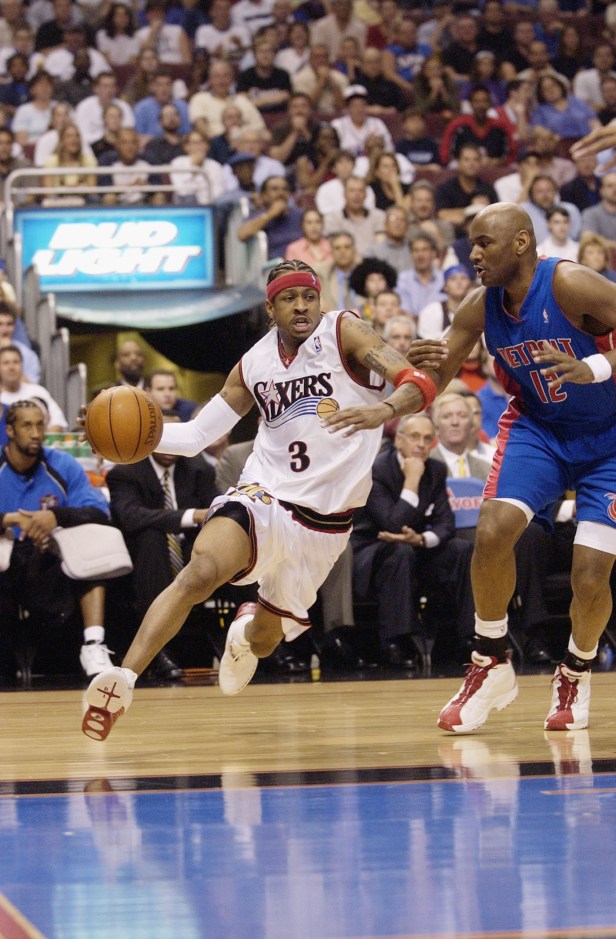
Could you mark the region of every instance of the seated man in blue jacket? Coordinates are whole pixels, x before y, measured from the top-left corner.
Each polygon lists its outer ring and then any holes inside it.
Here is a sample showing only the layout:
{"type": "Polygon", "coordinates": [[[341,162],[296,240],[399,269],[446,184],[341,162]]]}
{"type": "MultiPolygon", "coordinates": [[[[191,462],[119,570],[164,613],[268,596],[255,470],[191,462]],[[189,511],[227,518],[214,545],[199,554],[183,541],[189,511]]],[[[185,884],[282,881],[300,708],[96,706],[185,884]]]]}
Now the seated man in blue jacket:
{"type": "Polygon", "coordinates": [[[91,486],[85,472],[77,460],[65,451],[44,447],[45,417],[40,406],[31,400],[20,400],[6,407],[6,430],[8,441],[0,453],[0,534],[13,533],[15,539],[8,569],[0,573],[0,621],[4,627],[18,628],[18,607],[25,607],[33,620],[47,623],[66,620],[79,605],[83,619],[84,637],[79,660],[86,675],[93,676],[113,665],[104,641],[104,607],[105,593],[103,584],[85,580],[71,580],[63,573],[59,557],[51,551],[53,530],[58,526],[71,527],[87,523],[106,524],[109,520],[109,512],[103,495],[91,486]]]}
{"type": "Polygon", "coordinates": [[[456,611],[457,639],[464,654],[474,633],[474,610],[470,580],[471,544],[455,537],[455,524],[446,489],[446,466],[429,457],[435,437],[435,428],[430,418],[423,413],[404,417],[399,422],[393,447],[382,451],[376,459],[373,468],[373,484],[366,506],[356,513],[351,540],[354,552],[354,592],[358,599],[376,597],[378,604],[378,627],[382,664],[397,667],[411,667],[411,637],[418,634],[417,613],[418,590],[436,587],[456,611]]]}

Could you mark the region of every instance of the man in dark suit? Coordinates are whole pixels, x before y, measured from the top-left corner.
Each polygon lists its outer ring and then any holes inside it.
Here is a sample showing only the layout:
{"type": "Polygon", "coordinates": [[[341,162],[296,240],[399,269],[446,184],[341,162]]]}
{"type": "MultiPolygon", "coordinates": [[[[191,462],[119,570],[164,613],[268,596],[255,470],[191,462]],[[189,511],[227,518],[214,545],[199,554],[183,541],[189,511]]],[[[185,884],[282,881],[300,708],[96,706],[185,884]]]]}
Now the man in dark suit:
{"type": "Polygon", "coordinates": [[[446,466],[428,457],[435,438],[434,424],[424,413],[400,419],[393,447],[381,452],[374,463],[372,489],[365,508],[357,511],[351,540],[354,552],[354,589],[359,600],[376,595],[378,603],[378,625],[382,664],[409,667],[412,637],[418,631],[416,607],[418,585],[434,587],[453,604],[456,611],[458,640],[463,651],[474,634],[474,608],[470,580],[471,544],[454,537],[455,524],[446,489],[446,466]]]}
{"type": "MultiPolygon", "coordinates": [[[[136,464],[113,466],[106,478],[110,494],[112,516],[124,535],[133,562],[134,608],[139,622],[157,595],[171,583],[180,565],[188,562],[193,544],[213,499],[218,495],[214,480],[214,470],[199,456],[190,458],[154,453],[148,458],[136,464]]],[[[181,671],[171,659],[167,650],[163,649],[155,659],[152,668],[153,677],[169,680],[181,677],[181,671]]],[[[163,411],[165,421],[180,421],[179,416],[174,411],[163,411]]]]}

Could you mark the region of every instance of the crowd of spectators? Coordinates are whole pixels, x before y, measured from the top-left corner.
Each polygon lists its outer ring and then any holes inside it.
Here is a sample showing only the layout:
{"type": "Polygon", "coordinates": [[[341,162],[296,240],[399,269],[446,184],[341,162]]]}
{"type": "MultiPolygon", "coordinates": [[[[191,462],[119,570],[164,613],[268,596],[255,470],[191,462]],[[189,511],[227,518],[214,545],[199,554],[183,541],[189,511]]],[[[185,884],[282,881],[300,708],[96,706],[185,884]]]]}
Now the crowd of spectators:
{"type": "MultiPolygon", "coordinates": [[[[441,0],[431,4],[370,0],[251,0],[95,2],[0,0],[0,202],[6,179],[15,168],[41,167],[43,206],[98,201],[105,205],[211,204],[222,209],[244,197],[250,207],[237,233],[241,241],[266,233],[269,258],[298,257],[312,265],[321,278],[323,309],[352,309],[404,353],[413,339],[441,337],[475,280],[467,234],[472,217],[485,205],[500,200],[520,203],[533,220],[540,253],[582,262],[612,280],[616,232],[616,175],[612,151],[572,161],[568,151],[573,140],[616,118],[616,6],[593,0],[441,0]],[[85,196],[70,191],[81,185],[100,189],[85,196]]],[[[377,476],[389,494],[373,496],[360,522],[344,583],[352,583],[352,569],[385,611],[379,621],[382,664],[400,665],[411,660],[416,603],[409,592],[407,622],[391,622],[391,609],[381,597],[375,558],[392,558],[409,579],[422,576],[421,552],[456,557],[457,580],[450,593],[467,609],[468,550],[456,543],[455,522],[448,516],[442,470],[428,469],[443,511],[436,542],[429,534],[430,520],[402,552],[370,543],[369,532],[382,531],[388,500],[392,500],[394,525],[418,518],[418,503],[408,499],[409,480],[424,478],[416,460],[434,460],[425,444],[440,439],[440,459],[455,452],[464,477],[493,452],[497,418],[507,399],[484,349],[478,347],[460,372],[454,411],[470,413],[462,443],[443,449],[440,426],[419,422],[389,428],[377,476]],[[420,456],[407,456],[408,442],[414,434],[420,456]]],[[[50,429],[65,430],[68,422],[40,381],[40,366],[9,295],[0,301],[0,398],[3,408],[25,398],[37,400],[50,429]]],[[[175,376],[165,372],[152,375],[150,387],[172,419],[187,419],[193,403],[174,400],[175,376]]],[[[352,601],[326,622],[330,652],[348,664],[357,655],[335,630],[352,627],[352,601]]],[[[533,600],[525,636],[539,662],[547,656],[541,634],[530,632],[546,611],[533,600]]],[[[199,517],[176,502],[165,523],[182,538],[199,517]]],[[[115,485],[110,487],[112,516],[131,541],[147,512],[126,517],[113,506],[115,485]]],[[[119,356],[117,381],[144,382],[143,353],[132,371],[119,356]]],[[[158,663],[163,678],[179,671],[168,656],[158,663]]],[[[464,648],[470,627],[458,621],[456,638],[464,648]]],[[[228,442],[204,457],[216,465],[228,442]]],[[[8,438],[0,417],[1,443],[8,438]]]]}

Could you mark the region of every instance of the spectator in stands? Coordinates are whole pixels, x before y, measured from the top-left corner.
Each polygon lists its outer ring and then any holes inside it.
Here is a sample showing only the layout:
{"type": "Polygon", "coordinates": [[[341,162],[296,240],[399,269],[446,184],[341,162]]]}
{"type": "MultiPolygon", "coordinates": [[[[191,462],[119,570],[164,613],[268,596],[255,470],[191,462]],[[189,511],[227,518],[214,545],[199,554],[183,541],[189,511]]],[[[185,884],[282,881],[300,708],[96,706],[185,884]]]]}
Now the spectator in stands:
{"type": "MultiPolygon", "coordinates": [[[[301,159],[310,161],[312,170],[315,170],[322,143],[327,153],[331,155],[339,146],[338,134],[326,123],[321,124],[315,120],[313,106],[309,96],[300,92],[293,92],[290,97],[287,109],[287,117],[275,122],[271,128],[270,156],[290,168],[294,167],[297,173],[297,162],[301,159]],[[326,130],[327,134],[319,134],[326,130]]],[[[313,191],[318,184],[312,179],[310,187],[313,191]]],[[[307,188],[305,184],[300,188],[307,188]]]]}
{"type": "Polygon", "coordinates": [[[140,142],[143,147],[150,138],[158,138],[163,136],[164,132],[160,120],[162,108],[166,105],[173,104],[180,116],[179,133],[184,135],[189,132],[191,124],[186,103],[181,100],[173,98],[173,77],[168,68],[160,67],[152,78],[150,88],[151,94],[136,103],[134,110],[135,128],[140,137],[140,142]]]}
{"type": "Polygon", "coordinates": [[[601,42],[595,46],[592,57],[593,67],[579,70],[573,80],[573,93],[576,99],[583,101],[596,112],[606,105],[602,90],[602,82],[607,78],[616,79],[616,72],[614,68],[616,59],[611,43],[601,42]]]}
{"type": "Polygon", "coordinates": [[[99,186],[124,186],[129,187],[124,191],[103,193],[102,202],[106,205],[134,205],[145,204],[162,205],[166,195],[162,192],[144,192],[142,188],[160,183],[160,177],[149,173],[150,165],[139,156],[139,138],[134,128],[123,127],[118,134],[116,154],[108,153],[101,158],[100,165],[109,167],[112,172],[109,177],[103,176],[99,177],[99,186]]]}
{"type": "Polygon", "coordinates": [[[490,441],[494,441],[498,433],[498,423],[508,403],[510,396],[506,391],[496,375],[494,367],[494,357],[486,351],[483,357],[483,369],[488,380],[477,393],[477,399],[481,402],[482,414],[482,422],[481,426],[490,441]]]}
{"type": "Polygon", "coordinates": [[[395,153],[381,151],[370,164],[366,178],[367,183],[374,192],[376,208],[384,211],[393,206],[397,206],[408,212],[410,207],[409,185],[401,182],[400,173],[395,153]]]}
{"type": "Polygon", "coordinates": [[[347,77],[330,65],[328,48],[326,44],[313,42],[307,63],[294,73],[291,80],[294,93],[302,93],[309,99],[314,109],[325,115],[338,113],[343,110],[345,104],[344,93],[349,84],[347,77]]]}
{"type": "Polygon", "coordinates": [[[411,238],[430,229],[432,223],[436,226],[441,241],[446,248],[452,245],[454,238],[454,228],[450,222],[437,218],[436,213],[436,192],[434,186],[427,180],[420,179],[414,182],[410,188],[411,206],[408,223],[407,236],[411,238]]]}
{"type": "MultiPolygon", "coordinates": [[[[259,189],[267,178],[274,176],[286,176],[284,165],[265,153],[266,143],[270,132],[249,128],[241,128],[232,132],[232,140],[235,154],[247,154],[253,156],[255,161],[253,172],[254,185],[259,189]]],[[[231,167],[228,165],[223,167],[225,183],[225,188],[230,191],[237,188],[231,167]]]]}
{"type": "Polygon", "coordinates": [[[443,286],[444,297],[432,301],[420,310],[417,320],[417,335],[424,339],[440,338],[449,328],[460,304],[474,286],[474,281],[470,278],[466,267],[460,263],[447,269],[443,276],[444,281],[443,286]]]}
{"type": "Polygon", "coordinates": [[[147,47],[155,50],[161,64],[166,65],[189,64],[191,60],[191,43],[185,31],[181,26],[165,22],[167,7],[166,0],[147,0],[145,10],[146,26],[138,30],[135,35],[141,49],[147,47]]]}
{"type": "Polygon", "coordinates": [[[616,78],[609,75],[601,81],[601,90],[605,105],[597,112],[597,117],[601,124],[605,126],[616,119],[616,78]]]}
{"type": "MultiPolygon", "coordinates": [[[[76,125],[72,123],[67,123],[60,132],[56,150],[44,161],[43,168],[72,168],[76,170],[82,170],[97,166],[97,161],[93,154],[84,152],[80,133],[76,125]]],[[[71,205],[77,205],[76,198],[70,191],[76,187],[85,186],[95,187],[98,182],[96,174],[86,174],[82,172],[68,172],[58,175],[43,175],[43,186],[62,190],[52,195],[50,200],[48,196],[43,200],[43,205],[60,202],[67,198],[71,199],[71,205]]],[[[84,204],[88,199],[79,196],[80,204],[84,204]]]]}
{"type": "Polygon", "coordinates": [[[496,180],[494,186],[500,201],[507,202],[522,202],[528,199],[529,186],[540,172],[540,154],[534,149],[525,149],[519,154],[517,166],[517,170],[496,180]]]}
{"type": "Polygon", "coordinates": [[[600,124],[592,108],[584,102],[569,94],[567,79],[548,74],[543,76],[538,80],[536,94],[538,103],[531,113],[531,124],[545,127],[562,137],[583,137],[600,124]]]}
{"type": "Polygon", "coordinates": [[[387,145],[383,136],[379,134],[370,134],[366,139],[364,153],[355,159],[354,175],[367,179],[371,169],[380,159],[383,154],[387,153],[394,159],[397,165],[397,170],[402,186],[411,185],[415,175],[415,169],[406,157],[401,154],[386,149],[387,145]]]}
{"type": "Polygon", "coordinates": [[[496,56],[493,52],[481,49],[475,56],[472,69],[468,81],[463,84],[459,90],[459,95],[464,111],[468,111],[471,94],[476,87],[481,86],[489,92],[491,107],[496,109],[505,102],[505,84],[499,76],[496,56]]]}
{"type": "MultiPolygon", "coordinates": [[[[338,150],[332,155],[331,162],[332,178],[326,180],[318,188],[315,195],[316,206],[324,215],[328,212],[343,210],[345,202],[345,187],[347,180],[354,174],[355,159],[352,153],[346,150],[338,150]]],[[[374,208],[374,194],[371,189],[366,188],[366,195],[365,208],[374,208]]]]}
{"type": "Polygon", "coordinates": [[[485,481],[490,471],[491,463],[473,454],[469,446],[473,431],[473,416],[471,399],[458,393],[448,392],[440,396],[436,405],[432,410],[432,414],[439,442],[432,452],[433,458],[447,464],[447,475],[453,478],[473,477],[485,481]]]}
{"type": "Polygon", "coordinates": [[[519,73],[530,67],[530,48],[536,37],[534,24],[531,20],[521,19],[514,24],[513,31],[513,43],[511,47],[505,47],[503,57],[504,61],[511,63],[516,73],[519,73]]]}
{"type": "Polygon", "coordinates": [[[4,47],[11,47],[13,43],[15,29],[24,21],[25,15],[25,10],[23,0],[3,0],[1,7],[0,28],[0,45],[4,47]]]}
{"type": "Polygon", "coordinates": [[[395,22],[396,27],[394,40],[388,44],[383,53],[383,63],[382,72],[384,77],[398,86],[409,102],[413,100],[413,83],[422,64],[431,52],[430,46],[417,42],[417,27],[411,11],[398,11],[395,22]]]}
{"type": "Polygon", "coordinates": [[[275,65],[280,68],[285,69],[291,77],[308,63],[310,54],[310,32],[307,23],[295,20],[289,25],[288,38],[288,44],[277,52],[275,60],[275,65]]]}
{"type": "Polygon", "coordinates": [[[142,151],[143,158],[151,165],[164,165],[169,164],[177,157],[183,156],[185,152],[183,138],[181,132],[181,126],[182,120],[180,112],[174,103],[163,104],[160,110],[159,123],[163,135],[151,137],[142,151]]]}
{"type": "Polygon", "coordinates": [[[608,241],[600,235],[590,232],[583,232],[580,239],[578,258],[578,262],[590,268],[613,282],[616,282],[616,273],[612,266],[612,250],[608,241]]]}
{"type": "Polygon", "coordinates": [[[550,129],[539,125],[531,127],[531,134],[528,145],[539,153],[539,161],[540,171],[552,177],[559,188],[574,178],[576,171],[573,161],[565,157],[558,156],[558,149],[560,141],[560,137],[550,129]]]}
{"type": "Polygon", "coordinates": [[[406,237],[408,220],[408,212],[402,207],[394,205],[386,209],[382,239],[374,242],[367,248],[367,256],[385,261],[398,273],[408,268],[409,260],[408,246],[406,237]]]}
{"type": "Polygon", "coordinates": [[[176,411],[183,423],[191,419],[197,402],[179,397],[177,379],[175,372],[167,369],[154,369],[144,380],[144,390],[150,394],[163,410],[176,411]]]}
{"type": "Polygon", "coordinates": [[[440,55],[433,54],[426,57],[419,69],[413,84],[414,91],[413,106],[421,115],[432,114],[441,116],[444,121],[451,119],[459,110],[460,101],[456,85],[454,80],[446,69],[440,55]]]}
{"type": "Polygon", "coordinates": [[[100,27],[96,34],[96,45],[98,49],[106,58],[110,66],[124,66],[132,64],[137,60],[140,47],[139,42],[135,34],[135,25],[132,7],[122,2],[113,2],[109,7],[100,27]]]}
{"type": "Polygon", "coordinates": [[[517,146],[527,140],[531,132],[530,121],[530,111],[533,95],[530,83],[519,79],[514,79],[507,82],[505,86],[505,102],[495,110],[499,119],[508,127],[510,136],[517,146]]]}
{"type": "Polygon", "coordinates": [[[346,182],[344,188],[345,202],[341,211],[333,211],[325,214],[325,231],[327,235],[340,231],[347,231],[353,235],[358,256],[364,257],[369,247],[384,230],[385,216],[383,211],[377,208],[369,209],[365,207],[366,191],[367,187],[365,180],[352,175],[346,182]]]}
{"type": "Polygon", "coordinates": [[[601,177],[600,190],[600,200],[598,204],[584,210],[582,214],[581,226],[583,232],[590,232],[600,235],[607,240],[610,248],[616,248],[616,171],[608,171],[601,177]]]}
{"type": "Polygon", "coordinates": [[[367,91],[362,85],[351,85],[344,91],[345,107],[345,113],[342,117],[336,118],[331,123],[338,133],[341,147],[357,156],[362,155],[367,149],[366,142],[368,137],[375,135],[381,137],[384,142],[384,149],[390,152],[394,150],[392,139],[388,129],[381,119],[367,115],[367,91]]]}
{"type": "Polygon", "coordinates": [[[25,20],[21,20],[14,30],[12,43],[5,46],[0,45],[0,74],[6,74],[8,57],[16,53],[20,53],[27,57],[29,65],[27,76],[29,80],[38,70],[44,66],[44,55],[34,52],[34,34],[32,28],[25,20]]]}
{"type": "Polygon", "coordinates": [[[210,158],[215,159],[222,164],[227,163],[235,151],[231,138],[231,133],[235,130],[243,127],[243,117],[241,111],[234,103],[224,108],[222,115],[222,120],[224,129],[222,133],[210,138],[209,137],[210,149],[210,158]]]}
{"type": "Polygon", "coordinates": [[[483,6],[477,42],[480,50],[487,50],[493,53],[499,64],[505,56],[505,51],[511,43],[511,29],[506,17],[503,0],[486,0],[483,6]]]}
{"type": "Polygon", "coordinates": [[[429,303],[438,299],[442,292],[444,284],[443,272],[437,268],[438,246],[433,237],[426,233],[422,233],[415,236],[410,242],[410,266],[399,274],[396,289],[400,296],[402,310],[416,318],[421,310],[429,303]]]}
{"type": "Polygon", "coordinates": [[[52,18],[42,23],[36,31],[35,40],[35,50],[45,55],[49,54],[52,50],[62,46],[64,39],[64,31],[68,25],[79,25],[80,17],[78,10],[74,9],[71,0],[51,0],[53,14],[52,18]]]}
{"type": "Polygon", "coordinates": [[[383,52],[375,47],[367,47],[361,57],[360,64],[352,83],[362,85],[367,90],[367,113],[376,116],[387,114],[393,114],[404,111],[408,103],[407,97],[400,86],[386,77],[383,70],[383,52]]]}
{"type": "Polygon", "coordinates": [[[26,607],[33,622],[47,627],[55,622],[63,622],[79,605],[83,624],[83,642],[80,653],[80,663],[88,678],[113,666],[105,644],[104,615],[105,590],[103,584],[85,580],[74,580],[63,574],[60,558],[49,549],[52,532],[58,526],[68,528],[87,523],[105,524],[110,517],[104,497],[91,486],[84,471],[75,458],[65,451],[43,447],[45,430],[43,410],[34,402],[17,399],[6,411],[6,427],[8,441],[0,457],[0,523],[2,531],[11,529],[15,537],[9,568],[0,574],[0,617],[5,632],[19,629],[19,605],[26,607]]]}
{"type": "Polygon", "coordinates": [[[255,65],[240,72],[236,85],[237,91],[247,96],[261,113],[276,113],[285,111],[291,91],[291,84],[289,75],[285,70],[274,66],[274,60],[276,53],[275,47],[267,37],[255,37],[253,47],[255,59],[255,65]]]}
{"type": "MultiPolygon", "coordinates": [[[[364,257],[351,273],[349,284],[351,289],[356,295],[359,311],[363,319],[373,325],[375,316],[376,297],[386,291],[393,291],[397,281],[397,271],[385,261],[371,257],[364,257]]],[[[384,304],[381,311],[386,315],[388,307],[384,304]]],[[[393,309],[391,315],[401,310],[399,306],[393,309]]],[[[381,329],[385,318],[379,325],[381,329]]]]}
{"type": "MultiPolygon", "coordinates": [[[[403,313],[398,293],[393,289],[387,287],[374,295],[371,305],[371,325],[375,332],[385,341],[385,330],[390,321],[396,319],[403,319],[411,325],[412,338],[415,338],[414,323],[411,317],[403,313]]],[[[399,333],[396,340],[401,339],[399,333]]],[[[401,354],[406,355],[406,350],[401,354]]],[[[394,347],[394,343],[389,343],[394,347]]]]}
{"type": "Polygon", "coordinates": [[[174,188],[173,203],[177,205],[210,205],[228,189],[223,168],[217,161],[208,158],[208,140],[199,130],[192,130],[184,138],[183,144],[185,153],[172,159],[170,175],[171,183],[174,188]],[[190,167],[200,167],[205,171],[205,175],[190,173],[190,167]]]}
{"type": "Polygon", "coordinates": [[[68,430],[68,423],[59,405],[44,386],[25,379],[22,353],[16,345],[8,345],[0,348],[0,401],[6,405],[10,405],[18,401],[35,397],[41,398],[48,408],[50,419],[48,430],[52,434],[68,430]]]}
{"type": "Polygon", "coordinates": [[[41,365],[39,357],[35,351],[23,342],[15,339],[15,331],[17,319],[17,309],[4,298],[0,298],[0,348],[12,345],[20,351],[22,358],[24,380],[39,384],[41,376],[41,365]]]}
{"type": "Polygon", "coordinates": [[[266,233],[268,241],[268,258],[282,257],[289,242],[298,239],[301,235],[301,212],[291,201],[291,194],[288,182],[284,176],[275,176],[266,179],[260,190],[259,207],[254,209],[247,220],[240,225],[237,233],[240,240],[245,241],[262,231],[266,233]]]}
{"type": "Polygon", "coordinates": [[[234,152],[227,163],[223,168],[225,172],[225,182],[226,188],[223,196],[218,199],[219,207],[224,203],[235,203],[243,196],[248,197],[251,206],[256,207],[259,201],[258,193],[254,178],[254,171],[256,160],[251,153],[234,152]]]}
{"type": "Polygon", "coordinates": [[[430,9],[431,16],[419,25],[417,33],[418,42],[427,45],[438,54],[450,44],[453,40],[452,28],[455,21],[453,0],[434,0],[430,9]]]}
{"type": "Polygon", "coordinates": [[[294,259],[301,260],[313,267],[331,260],[332,256],[330,241],[323,236],[324,226],[324,217],[316,208],[309,208],[303,211],[301,221],[301,229],[303,234],[301,238],[290,243],[287,247],[284,255],[285,259],[294,259]]]}
{"type": "MultiPolygon", "coordinates": [[[[72,58],[72,77],[64,81],[56,81],[56,97],[60,100],[65,102],[74,108],[83,100],[93,94],[94,82],[91,50],[85,48],[77,51],[72,58]]],[[[109,68],[106,61],[105,68],[109,68]]]]}
{"type": "Polygon", "coordinates": [[[478,396],[479,392],[475,394],[469,391],[461,393],[470,402],[473,418],[471,428],[471,433],[469,445],[470,453],[491,463],[493,459],[497,449],[489,440],[488,436],[482,428],[482,416],[483,414],[481,402],[478,396]]]}
{"type": "Polygon", "coordinates": [[[238,0],[232,7],[232,20],[235,25],[242,25],[249,34],[251,38],[255,36],[258,30],[263,27],[273,23],[273,11],[274,0],[238,0]]]}
{"type": "Polygon", "coordinates": [[[547,75],[555,76],[561,80],[567,81],[564,76],[560,76],[553,67],[550,61],[549,51],[545,42],[535,39],[531,44],[528,51],[529,67],[519,72],[517,77],[522,80],[528,81],[532,88],[534,97],[536,96],[537,88],[540,79],[547,75]]]}
{"type": "MultiPolygon", "coordinates": [[[[317,127],[310,143],[310,147],[307,153],[298,157],[294,166],[295,188],[304,195],[316,197],[322,186],[336,178],[334,167],[339,155],[344,152],[339,149],[339,139],[336,131],[330,124],[323,122],[317,127]]],[[[343,205],[343,189],[341,184],[337,196],[338,204],[343,205]]],[[[349,161],[352,165],[349,172],[353,171],[354,161],[352,155],[348,154],[349,161]]],[[[270,147],[270,153],[280,152],[276,148],[270,147]]]]}
{"type": "Polygon", "coordinates": [[[376,596],[378,605],[378,636],[380,643],[380,661],[385,667],[412,668],[412,636],[419,631],[417,620],[417,596],[418,584],[423,591],[428,585],[449,599],[455,609],[456,628],[465,652],[473,634],[474,618],[470,574],[471,543],[455,538],[455,524],[446,489],[446,468],[430,457],[435,437],[434,425],[427,415],[403,416],[398,425],[393,448],[389,447],[377,456],[373,469],[373,485],[365,507],[356,512],[351,540],[355,557],[354,572],[354,593],[360,600],[376,596]]]}
{"type": "Polygon", "coordinates": [[[581,217],[579,211],[573,204],[560,202],[558,188],[551,176],[541,173],[534,178],[529,187],[529,198],[521,203],[523,209],[527,211],[532,221],[536,237],[538,243],[544,240],[548,235],[547,214],[548,210],[559,205],[567,209],[571,222],[570,235],[575,241],[579,238],[581,227],[581,217]]]}
{"type": "MultiPolygon", "coordinates": [[[[103,114],[103,119],[104,131],[103,136],[92,144],[92,151],[99,162],[102,156],[107,153],[116,152],[118,133],[122,126],[123,118],[123,113],[121,109],[118,105],[111,103],[105,107],[103,114]]],[[[179,127],[179,115],[177,115],[177,121],[179,127]]]]}
{"type": "Polygon", "coordinates": [[[342,231],[333,233],[329,238],[331,249],[332,259],[315,266],[315,270],[319,277],[321,284],[321,308],[325,311],[347,309],[357,309],[357,298],[350,285],[350,276],[357,262],[357,253],[353,235],[347,232],[342,231]]]}
{"type": "Polygon", "coordinates": [[[207,91],[199,92],[192,97],[189,102],[189,116],[194,127],[201,130],[209,137],[223,133],[224,127],[222,120],[223,111],[229,105],[234,104],[241,112],[246,125],[260,129],[266,127],[263,118],[256,107],[250,102],[246,96],[233,93],[233,72],[228,62],[224,61],[214,60],[211,65],[207,91]]]}
{"type": "Polygon", "coordinates": [[[350,84],[355,83],[355,79],[360,67],[361,61],[361,54],[359,44],[356,38],[352,36],[347,36],[342,41],[339,51],[333,64],[335,69],[347,77],[350,84]]]}
{"type": "Polygon", "coordinates": [[[160,62],[155,50],[145,47],[139,54],[134,72],[132,76],[127,82],[122,93],[122,97],[125,102],[132,107],[140,100],[150,94],[150,83],[153,76],[160,66],[160,62]]]}
{"type": "Polygon", "coordinates": [[[480,178],[481,163],[481,153],[479,147],[474,144],[463,144],[459,149],[457,161],[457,175],[439,185],[436,191],[436,203],[438,218],[449,222],[455,226],[463,225],[464,218],[464,210],[473,200],[476,195],[481,194],[486,195],[490,203],[499,201],[493,186],[480,178]]]}
{"type": "Polygon", "coordinates": [[[461,149],[466,144],[475,144],[480,151],[480,168],[503,165],[513,160],[515,153],[515,143],[506,124],[499,119],[490,117],[489,113],[491,106],[490,93],[487,87],[478,84],[471,92],[469,100],[472,113],[458,116],[448,124],[441,141],[440,157],[443,165],[448,165],[459,157],[461,149]]]}
{"type": "Polygon", "coordinates": [[[331,12],[316,21],[311,28],[311,45],[326,45],[328,52],[328,58],[330,62],[334,62],[343,40],[346,36],[354,36],[358,42],[362,53],[366,44],[366,25],[353,15],[352,0],[330,0],[330,8],[331,12]]]}
{"type": "Polygon", "coordinates": [[[566,260],[577,261],[579,248],[579,242],[574,241],[569,235],[570,227],[570,216],[568,210],[560,205],[548,210],[546,216],[549,233],[548,237],[537,244],[537,254],[549,257],[558,257],[566,260]]]}
{"type": "Polygon", "coordinates": [[[230,0],[213,0],[210,9],[210,22],[199,27],[195,33],[195,49],[206,49],[212,58],[225,59],[237,64],[244,52],[250,47],[251,39],[249,31],[241,24],[232,22],[230,0]]]}
{"type": "MultiPolygon", "coordinates": [[[[411,316],[401,313],[387,319],[383,328],[382,337],[383,341],[401,354],[406,356],[416,335],[415,322],[411,316]]],[[[396,292],[398,307],[400,304],[400,300],[396,292]]],[[[380,297],[377,297],[377,307],[380,302],[380,297]]]]}
{"type": "Polygon", "coordinates": [[[104,56],[89,44],[90,34],[87,28],[82,24],[70,24],[64,29],[62,44],[47,55],[45,59],[45,68],[57,82],[66,83],[73,79],[78,68],[76,57],[80,60],[79,69],[81,73],[86,72],[93,79],[102,73],[109,70],[109,64],[104,56]],[[87,60],[87,68],[84,66],[87,60]]]}
{"type": "Polygon", "coordinates": [[[114,363],[117,376],[117,384],[144,389],[145,385],[145,355],[142,346],[134,340],[125,340],[119,346],[114,363]]]}
{"type": "Polygon", "coordinates": [[[452,29],[454,40],[443,52],[443,62],[456,82],[462,82],[470,77],[475,57],[480,48],[478,41],[479,26],[476,18],[469,13],[464,12],[457,14],[452,29]]]}
{"type": "Polygon", "coordinates": [[[106,107],[113,102],[123,111],[123,128],[133,128],[135,121],[133,111],[127,103],[117,97],[117,78],[112,72],[104,72],[97,77],[93,95],[83,100],[77,107],[75,113],[75,121],[80,130],[83,140],[90,144],[103,137],[105,130],[103,116],[106,107]]]}
{"type": "Polygon", "coordinates": [[[556,71],[573,82],[576,73],[587,66],[587,58],[584,51],[582,39],[579,28],[573,22],[564,25],[560,31],[556,53],[552,58],[552,64],[556,71]]]}
{"type": "Polygon", "coordinates": [[[29,100],[29,88],[26,78],[29,68],[28,57],[17,52],[8,58],[6,65],[9,79],[6,83],[0,85],[0,102],[4,107],[8,116],[12,117],[18,107],[29,100]]]}
{"type": "Polygon", "coordinates": [[[410,109],[405,115],[400,136],[395,145],[396,153],[401,154],[418,169],[435,172],[441,169],[439,150],[439,146],[435,139],[426,134],[426,122],[423,115],[410,109]]]}
{"type": "Polygon", "coordinates": [[[569,182],[560,187],[560,197],[563,201],[573,203],[582,212],[586,209],[597,204],[600,200],[600,192],[601,178],[596,174],[597,158],[593,153],[575,159],[575,164],[578,174],[569,182]]]}
{"type": "MultiPolygon", "coordinates": [[[[5,203],[5,193],[6,181],[11,173],[17,169],[31,167],[31,163],[28,159],[13,157],[13,148],[15,139],[11,129],[0,127],[0,208],[3,208],[5,203]]],[[[25,179],[15,181],[15,185],[21,188],[32,184],[32,180],[29,180],[25,179]]],[[[32,197],[28,197],[28,201],[31,201],[32,197]]]]}
{"type": "Polygon", "coordinates": [[[15,112],[12,123],[12,128],[16,141],[22,146],[35,143],[49,127],[53,104],[54,83],[50,75],[45,71],[38,71],[29,82],[29,92],[31,100],[19,106],[15,112]]]}

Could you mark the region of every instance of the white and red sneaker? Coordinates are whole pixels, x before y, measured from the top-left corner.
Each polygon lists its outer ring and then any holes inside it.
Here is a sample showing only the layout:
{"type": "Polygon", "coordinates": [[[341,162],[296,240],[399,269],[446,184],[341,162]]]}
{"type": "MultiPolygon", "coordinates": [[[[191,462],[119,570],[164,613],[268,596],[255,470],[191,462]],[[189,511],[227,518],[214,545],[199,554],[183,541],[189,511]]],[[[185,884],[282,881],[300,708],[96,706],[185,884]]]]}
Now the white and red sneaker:
{"type": "Polygon", "coordinates": [[[474,650],[471,655],[471,663],[468,668],[465,680],[457,695],[449,701],[440,714],[437,724],[440,729],[459,734],[470,733],[485,723],[492,709],[502,710],[514,701],[518,693],[518,687],[516,675],[510,661],[500,662],[496,657],[482,655],[474,650]]]}
{"type": "Polygon", "coordinates": [[[250,682],[256,670],[258,663],[258,657],[251,652],[250,645],[245,637],[245,627],[254,616],[258,604],[250,602],[246,602],[239,607],[235,618],[230,625],[227,634],[224,653],[219,666],[218,681],[221,692],[226,695],[236,695],[250,682]]]}
{"type": "Polygon", "coordinates": [[[558,731],[577,730],[587,728],[589,721],[590,689],[591,672],[588,670],[580,673],[572,671],[562,664],[558,664],[552,682],[552,698],[550,710],[544,724],[545,730],[558,731]]]}

